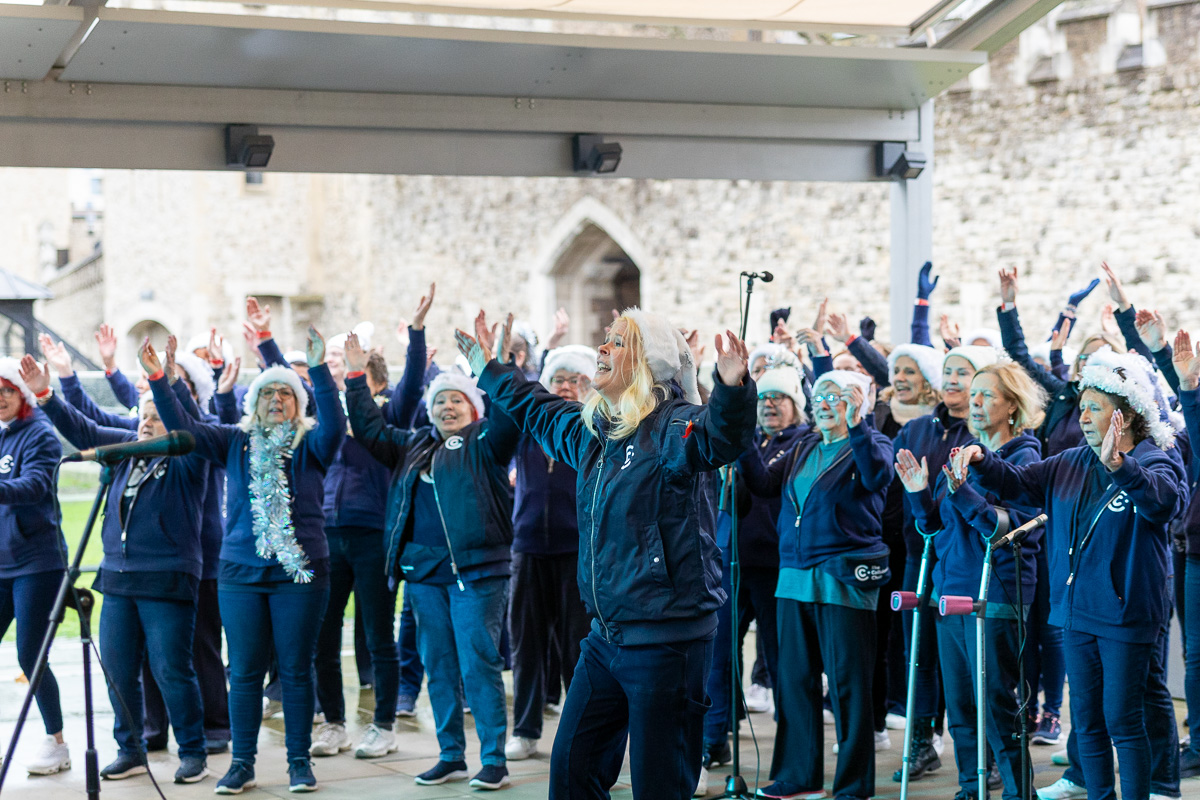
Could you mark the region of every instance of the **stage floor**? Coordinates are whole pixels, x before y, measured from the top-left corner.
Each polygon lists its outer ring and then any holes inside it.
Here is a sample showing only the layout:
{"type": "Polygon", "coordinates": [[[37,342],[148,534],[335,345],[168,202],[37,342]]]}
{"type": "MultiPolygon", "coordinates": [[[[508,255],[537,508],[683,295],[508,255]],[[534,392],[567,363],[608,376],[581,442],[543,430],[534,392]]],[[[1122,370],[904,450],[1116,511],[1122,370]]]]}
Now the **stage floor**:
{"type": "MultiPolygon", "coordinates": [[[[415,785],[411,779],[437,762],[438,752],[430,707],[423,693],[416,718],[396,720],[399,752],[377,760],[357,760],[350,751],[335,757],[315,759],[313,769],[319,783],[320,796],[332,800],[379,800],[480,797],[465,781],[430,788],[415,785]]],[[[64,800],[85,796],[82,670],[77,642],[60,639],[52,661],[62,691],[67,740],[71,748],[73,769],[54,776],[30,778],[21,766],[25,757],[33,752],[44,732],[36,709],[21,741],[2,796],[16,800],[64,800]]],[[[248,798],[288,797],[282,718],[265,721],[260,735],[257,774],[260,787],[242,795],[248,798]]],[[[550,746],[557,727],[557,717],[546,716],[541,752],[530,760],[509,763],[513,785],[497,796],[520,800],[546,797],[550,746]]],[[[216,780],[229,766],[229,753],[208,758],[214,775],[197,784],[180,786],[170,782],[178,763],[173,754],[151,753],[150,766],[167,799],[212,797],[216,780]]],[[[16,661],[15,646],[10,642],[0,645],[0,746],[6,746],[25,690],[16,661]]],[[[751,715],[759,747],[757,755],[747,727],[743,724],[742,771],[753,791],[757,772],[759,784],[767,785],[775,726],[769,714],[751,715]]],[[[948,737],[941,770],[912,784],[909,795],[916,800],[953,797],[957,790],[952,750],[948,737]]],[[[101,767],[115,757],[116,748],[111,735],[112,714],[102,678],[94,676],[97,736],[101,767]]],[[[350,724],[354,741],[372,718],[373,695],[369,690],[359,693],[353,673],[353,656],[348,648],[342,661],[347,669],[347,708],[360,707],[350,724]]],[[[902,731],[891,731],[892,749],[877,753],[877,798],[898,798],[900,785],[890,780],[901,759],[902,731]]],[[[121,781],[101,783],[102,797],[112,800],[149,800],[158,796],[146,775],[121,781]]],[[[1058,779],[1063,769],[1052,764],[1050,755],[1060,747],[1032,747],[1036,786],[1046,786],[1058,779]]],[[[479,767],[478,744],[469,715],[467,719],[468,762],[472,775],[479,767]]],[[[834,729],[831,724],[826,727],[826,780],[831,781],[836,758],[831,752],[834,729]]],[[[710,777],[710,798],[721,794],[729,767],[715,769],[710,777]]],[[[632,797],[627,770],[611,793],[615,799],[632,797]]],[[[1183,782],[1183,798],[1200,800],[1200,778],[1183,782]]],[[[1177,718],[1183,719],[1183,703],[1177,703],[1177,718]]],[[[511,672],[505,674],[511,702],[511,672]]],[[[751,642],[745,652],[755,652],[751,642]]]]}

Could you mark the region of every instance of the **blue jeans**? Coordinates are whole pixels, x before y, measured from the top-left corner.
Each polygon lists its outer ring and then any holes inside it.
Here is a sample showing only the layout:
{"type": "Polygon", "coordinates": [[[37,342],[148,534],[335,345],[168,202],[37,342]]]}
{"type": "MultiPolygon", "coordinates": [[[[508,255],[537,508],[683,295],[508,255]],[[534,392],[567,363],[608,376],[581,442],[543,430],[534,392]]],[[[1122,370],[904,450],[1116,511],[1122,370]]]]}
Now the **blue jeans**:
{"type": "Polygon", "coordinates": [[[315,662],[317,696],[328,722],[345,723],[345,699],[343,693],[341,658],[343,615],[352,591],[366,636],[373,671],[375,699],[374,723],[388,731],[393,727],[399,683],[399,662],[393,638],[396,592],[389,589],[387,576],[381,566],[385,559],[382,532],[339,529],[326,529],[330,558],[330,595],[318,636],[315,662]]]}
{"type": "Polygon", "coordinates": [[[144,756],[142,668],[144,659],[148,659],[150,670],[163,696],[174,731],[180,757],[191,756],[206,757],[201,693],[193,664],[192,649],[196,611],[195,603],[107,594],[101,607],[99,634],[100,651],[110,681],[109,694],[114,713],[114,735],[121,753],[140,759],[144,756]]]}
{"type": "Polygon", "coordinates": [[[461,591],[457,585],[406,584],[406,597],[411,600],[416,621],[418,650],[428,675],[428,691],[434,715],[441,761],[460,761],[464,759],[466,746],[463,721],[463,690],[471,708],[481,746],[481,760],[484,765],[506,765],[504,750],[507,731],[507,714],[500,640],[508,604],[509,577],[484,578],[467,582],[461,591]]]}
{"type": "Polygon", "coordinates": [[[403,596],[396,647],[399,663],[399,686],[398,695],[411,697],[415,700],[419,695],[425,672],[417,647],[416,622],[413,615],[411,602],[406,591],[403,596]]]}
{"type": "Polygon", "coordinates": [[[633,799],[691,798],[701,768],[704,716],[709,706],[705,696],[705,682],[711,666],[712,640],[696,640],[657,645],[621,646],[610,643],[592,631],[582,642],[581,655],[565,700],[551,755],[549,800],[606,800],[621,771],[628,739],[633,799]]]}
{"type": "MultiPolygon", "coordinates": [[[[17,643],[18,664],[26,676],[32,675],[62,578],[62,571],[38,573],[0,580],[0,640],[15,619],[17,623],[17,643]]],[[[54,675],[47,665],[35,696],[48,735],[63,731],[63,722],[58,684],[54,675]]]]}
{"type": "Polygon", "coordinates": [[[257,753],[257,739],[262,720],[263,683],[271,664],[272,644],[277,657],[285,725],[285,742],[288,759],[309,757],[315,700],[312,666],[318,630],[315,621],[323,617],[329,594],[328,584],[309,585],[298,591],[289,584],[286,591],[274,592],[246,591],[224,585],[219,587],[219,600],[228,646],[230,669],[229,697],[233,758],[253,764],[257,753]]]}
{"type": "MultiPolygon", "coordinates": [[[[976,615],[941,617],[937,624],[938,648],[943,684],[946,693],[947,723],[954,745],[960,788],[971,794],[978,795],[976,693],[978,661],[976,642],[976,615]]],[[[1020,797],[1021,746],[1016,737],[1017,719],[1018,652],[1017,619],[986,619],[985,632],[986,663],[987,739],[1004,782],[1003,798],[1013,800],[1020,797]]]]}
{"type": "Polygon", "coordinates": [[[1127,643],[1066,629],[1064,637],[1064,647],[1071,690],[1070,699],[1072,727],[1076,736],[1082,770],[1090,800],[1112,800],[1116,799],[1112,747],[1116,748],[1120,764],[1121,796],[1127,798],[1148,798],[1151,786],[1151,749],[1145,721],[1144,701],[1151,664],[1155,656],[1155,643],[1127,643]]]}

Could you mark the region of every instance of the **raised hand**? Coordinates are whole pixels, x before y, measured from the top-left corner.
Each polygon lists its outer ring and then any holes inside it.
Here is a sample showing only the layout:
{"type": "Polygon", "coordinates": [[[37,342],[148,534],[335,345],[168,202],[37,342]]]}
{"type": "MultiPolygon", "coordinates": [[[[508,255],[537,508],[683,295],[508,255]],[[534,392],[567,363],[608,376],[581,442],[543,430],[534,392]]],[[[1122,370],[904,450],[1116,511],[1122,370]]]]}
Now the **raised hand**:
{"type": "Polygon", "coordinates": [[[428,348],[427,350],[425,367],[426,371],[430,368],[438,351],[437,348],[428,348]]]}
{"type": "Polygon", "coordinates": [[[1120,311],[1127,311],[1131,306],[1126,293],[1121,282],[1107,262],[1102,262],[1102,269],[1104,272],[1104,280],[1108,289],[1110,297],[1118,306],[1120,311]]]}
{"type": "Polygon", "coordinates": [[[1051,351],[1062,351],[1068,340],[1072,327],[1072,320],[1069,318],[1064,318],[1062,325],[1054,331],[1051,340],[1051,351]]]}
{"type": "Polygon", "coordinates": [[[951,320],[947,314],[940,315],[939,328],[940,335],[946,345],[951,348],[957,347],[961,345],[959,325],[951,320]]]}
{"type": "Polygon", "coordinates": [[[1135,316],[1135,326],[1142,342],[1153,352],[1161,350],[1166,344],[1166,324],[1159,312],[1139,308],[1135,316]]]}
{"type": "Polygon", "coordinates": [[[930,277],[932,269],[932,262],[928,261],[920,268],[918,279],[918,298],[927,300],[930,296],[940,280],[940,276],[934,277],[931,282],[930,277]]]}
{"type": "Polygon", "coordinates": [[[209,362],[210,366],[215,368],[224,364],[224,339],[217,331],[215,327],[210,329],[210,334],[208,346],[209,362]]]}
{"type": "Polygon", "coordinates": [[[231,363],[225,367],[220,376],[217,387],[217,393],[224,394],[231,392],[239,377],[242,359],[236,356],[231,363]]]}
{"type": "Polygon", "coordinates": [[[104,367],[107,372],[112,372],[116,370],[115,357],[118,345],[118,339],[115,331],[110,325],[102,323],[94,335],[104,367]]]}
{"type": "Polygon", "coordinates": [[[370,355],[363,349],[356,333],[350,332],[347,337],[344,346],[344,355],[346,366],[349,372],[364,372],[370,355]]]}
{"type": "Polygon", "coordinates": [[[1088,297],[1093,290],[1099,285],[1100,281],[1098,278],[1093,278],[1091,282],[1084,288],[1070,295],[1068,301],[1067,310],[1073,313],[1081,302],[1088,297]]]}
{"type": "Polygon", "coordinates": [[[952,473],[960,482],[966,479],[970,465],[983,460],[983,449],[978,445],[972,444],[952,452],[950,465],[952,473]]]}
{"type": "Polygon", "coordinates": [[[876,333],[876,322],[868,316],[859,321],[859,329],[861,337],[869,341],[873,341],[876,333]]]}
{"type": "Polygon", "coordinates": [[[314,368],[324,363],[325,357],[325,340],[316,328],[310,324],[307,329],[306,347],[305,350],[307,363],[310,368],[314,368]]]}
{"type": "Polygon", "coordinates": [[[794,351],[797,345],[796,339],[781,318],[777,323],[770,340],[775,343],[783,346],[790,351],[794,351]]]}
{"type": "Polygon", "coordinates": [[[1181,389],[1190,391],[1200,387],[1200,358],[1193,349],[1190,334],[1184,330],[1180,330],[1175,337],[1173,352],[1173,365],[1179,380],[1181,389]]]}
{"type": "Polygon", "coordinates": [[[812,329],[817,332],[818,337],[823,336],[826,330],[827,318],[827,312],[828,296],[821,301],[812,329]]]}
{"type": "Polygon", "coordinates": [[[68,377],[74,374],[71,356],[67,350],[65,345],[60,342],[56,342],[48,335],[43,333],[38,336],[40,348],[49,366],[52,366],[60,377],[68,377]]]}
{"type": "Polygon", "coordinates": [[[423,330],[425,318],[433,302],[436,290],[436,283],[431,283],[428,294],[421,297],[418,303],[411,326],[415,330],[423,330]]]}
{"type": "Polygon", "coordinates": [[[722,338],[719,334],[715,338],[715,347],[717,355],[717,371],[722,384],[729,386],[739,386],[748,374],[748,349],[744,342],[731,331],[727,330],[726,337],[728,348],[723,347],[722,338]]]}
{"type": "Polygon", "coordinates": [[[1000,294],[1002,303],[1007,304],[1015,303],[1018,288],[1018,269],[1014,266],[1011,270],[1005,269],[999,270],[1000,294]]]}
{"type": "Polygon", "coordinates": [[[176,379],[176,363],[175,359],[178,344],[176,336],[172,335],[168,335],[165,352],[165,363],[164,370],[169,382],[173,384],[176,379]]]}
{"type": "Polygon", "coordinates": [[[401,317],[395,330],[395,335],[397,340],[402,348],[407,349],[409,342],[409,334],[408,329],[409,325],[408,321],[401,317]]]}
{"type": "Polygon", "coordinates": [[[862,417],[862,411],[865,399],[865,394],[862,388],[856,385],[853,385],[841,392],[841,398],[846,404],[846,419],[848,427],[855,428],[861,423],[862,417]]]}
{"type": "Polygon", "coordinates": [[[813,356],[827,356],[828,352],[824,345],[822,337],[816,330],[809,328],[799,330],[796,339],[797,346],[803,344],[808,346],[813,356]]]}
{"type": "Polygon", "coordinates": [[[246,298],[246,314],[247,320],[254,328],[256,332],[270,332],[271,312],[269,305],[260,305],[255,297],[251,296],[246,298]]]}
{"type": "Polygon", "coordinates": [[[1119,326],[1116,321],[1113,306],[1110,302],[1102,307],[1100,318],[1102,331],[1115,336],[1119,335],[1120,331],[1119,326]]]}
{"type": "MultiPolygon", "coordinates": [[[[478,340],[460,329],[456,329],[455,334],[456,343],[460,352],[466,359],[474,375],[479,376],[492,359],[491,349],[485,350],[478,340]]],[[[476,331],[480,332],[480,320],[484,316],[482,310],[476,321],[476,331]]],[[[486,321],[482,322],[482,331],[491,336],[486,327],[486,321]]]]}
{"type": "Polygon", "coordinates": [[[162,371],[162,365],[156,352],[151,344],[148,336],[147,336],[138,352],[139,361],[143,369],[148,376],[155,375],[162,371]]]}
{"type": "Polygon", "coordinates": [[[1121,466],[1124,460],[1123,453],[1119,450],[1125,430],[1125,423],[1121,410],[1114,410],[1109,428],[1101,444],[1100,460],[1110,472],[1115,471],[1121,466]]]}
{"type": "MultiPolygon", "coordinates": [[[[475,336],[472,340],[479,348],[481,353],[484,357],[483,361],[484,365],[493,358],[496,334],[495,325],[489,329],[485,312],[481,309],[474,321],[475,336]]],[[[460,351],[462,351],[462,344],[455,335],[460,351]]],[[[463,352],[470,362],[471,356],[463,352]]],[[[472,368],[474,372],[474,362],[472,368]]]]}
{"type": "Polygon", "coordinates": [[[927,459],[923,456],[919,463],[912,452],[906,449],[902,449],[897,452],[895,466],[897,474],[906,492],[913,493],[924,491],[928,486],[928,472],[927,459]]]}
{"type": "Polygon", "coordinates": [[[19,365],[19,373],[21,378],[35,395],[44,394],[50,387],[50,364],[39,365],[33,355],[27,354],[21,358],[19,365]]]}
{"type": "Polygon", "coordinates": [[[565,308],[558,308],[554,315],[554,331],[547,343],[547,349],[551,350],[561,345],[569,333],[570,323],[570,318],[565,308]]]}
{"type": "Polygon", "coordinates": [[[837,313],[828,314],[827,326],[829,335],[838,342],[845,344],[851,335],[849,324],[845,314],[837,313]]]}

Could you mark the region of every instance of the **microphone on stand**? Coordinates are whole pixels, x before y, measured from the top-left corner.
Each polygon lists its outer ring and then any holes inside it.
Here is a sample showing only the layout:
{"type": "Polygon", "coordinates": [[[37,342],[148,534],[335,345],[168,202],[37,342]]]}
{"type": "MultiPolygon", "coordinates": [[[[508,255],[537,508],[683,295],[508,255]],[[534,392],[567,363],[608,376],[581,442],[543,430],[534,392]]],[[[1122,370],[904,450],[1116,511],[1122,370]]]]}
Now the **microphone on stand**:
{"type": "Polygon", "coordinates": [[[773,281],[773,274],[767,270],[762,272],[740,272],[741,276],[759,280],[764,283],[768,283],[773,281]]]}
{"type": "Polygon", "coordinates": [[[991,544],[991,549],[995,550],[1010,543],[1019,543],[1025,539],[1032,531],[1044,525],[1048,518],[1046,514],[1041,514],[1028,522],[1011,531],[991,544]]]}
{"type": "Polygon", "coordinates": [[[131,458],[146,458],[169,457],[185,455],[193,451],[196,443],[193,435],[186,431],[173,431],[164,435],[135,441],[101,446],[79,451],[62,459],[62,463],[73,462],[92,461],[104,464],[110,464],[131,458]]]}

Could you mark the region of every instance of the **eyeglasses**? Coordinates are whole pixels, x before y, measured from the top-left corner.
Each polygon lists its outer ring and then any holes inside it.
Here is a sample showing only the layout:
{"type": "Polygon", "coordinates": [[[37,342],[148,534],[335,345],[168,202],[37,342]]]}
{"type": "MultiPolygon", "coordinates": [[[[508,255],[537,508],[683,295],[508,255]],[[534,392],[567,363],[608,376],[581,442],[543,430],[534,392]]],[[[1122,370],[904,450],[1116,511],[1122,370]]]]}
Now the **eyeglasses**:
{"type": "Polygon", "coordinates": [[[831,393],[824,395],[814,395],[812,399],[814,405],[818,405],[823,402],[827,403],[831,406],[833,406],[840,402],[843,398],[838,394],[831,393]]]}
{"type": "Polygon", "coordinates": [[[770,392],[760,393],[758,397],[760,402],[767,402],[778,403],[789,397],[781,392],[770,392]]]}
{"type": "Polygon", "coordinates": [[[269,400],[278,395],[281,400],[295,399],[295,393],[289,388],[283,388],[275,389],[267,387],[260,390],[260,397],[264,398],[269,400]]]}
{"type": "Polygon", "coordinates": [[[13,397],[17,394],[19,390],[17,388],[9,386],[0,386],[0,397],[9,398],[13,397]]]}
{"type": "Polygon", "coordinates": [[[569,384],[573,386],[579,386],[584,384],[586,380],[583,376],[577,375],[571,377],[555,376],[551,379],[551,385],[557,387],[565,384],[569,384]]]}

